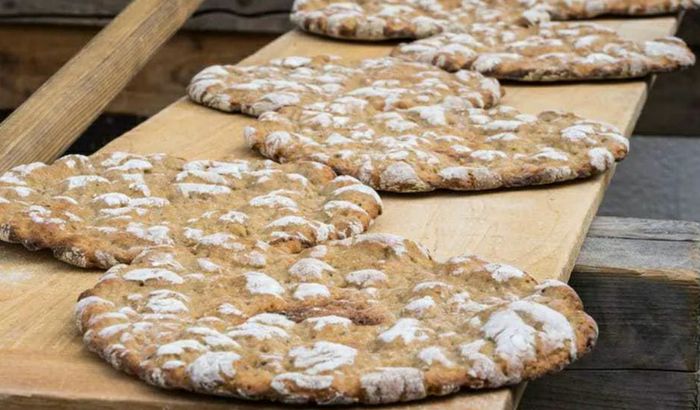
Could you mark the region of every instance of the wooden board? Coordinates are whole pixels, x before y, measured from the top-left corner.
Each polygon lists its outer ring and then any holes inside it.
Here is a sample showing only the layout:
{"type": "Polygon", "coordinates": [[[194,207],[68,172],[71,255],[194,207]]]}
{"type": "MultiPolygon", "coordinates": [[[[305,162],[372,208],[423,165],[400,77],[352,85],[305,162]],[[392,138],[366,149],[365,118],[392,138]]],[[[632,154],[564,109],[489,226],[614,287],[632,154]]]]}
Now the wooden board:
{"type": "Polygon", "coordinates": [[[600,331],[597,347],[592,353],[560,373],[529,383],[521,402],[521,409],[575,410],[584,407],[590,410],[616,408],[672,409],[697,409],[700,332],[698,328],[700,317],[700,223],[683,221],[670,221],[601,217],[594,220],[574,269],[570,283],[581,297],[588,311],[597,321],[600,331]]]}
{"type": "MultiPolygon", "coordinates": [[[[32,254],[17,247],[0,246],[0,277],[3,282],[0,292],[0,402],[6,407],[40,402],[80,408],[117,408],[127,405],[143,408],[178,408],[197,407],[260,408],[260,405],[236,401],[225,401],[181,393],[167,394],[116,372],[83,349],[71,320],[73,302],[79,293],[93,284],[98,274],[75,269],[53,260],[46,253],[32,254]]],[[[540,279],[551,278],[568,279],[587,229],[611,177],[611,173],[585,181],[546,187],[473,194],[443,192],[419,195],[383,195],[387,209],[371,230],[391,232],[424,242],[438,258],[469,252],[524,268],[540,279]]],[[[217,158],[232,154],[241,157],[254,157],[242,144],[242,128],[254,120],[238,115],[229,115],[197,106],[183,99],[168,107],[145,123],[111,143],[104,149],[143,152],[165,152],[192,158],[217,158]]],[[[610,122],[630,133],[646,96],[647,83],[643,81],[538,86],[508,86],[505,102],[530,113],[549,108],[570,110],[591,118],[610,122]]],[[[278,56],[329,53],[354,58],[386,55],[392,47],[387,44],[342,43],[291,31],[245,61],[260,62],[278,56]]],[[[411,404],[414,409],[508,409],[517,402],[518,388],[481,392],[467,392],[441,399],[411,404]]],[[[646,39],[662,36],[675,31],[676,19],[667,17],[607,22],[631,38],[646,39]]]]}

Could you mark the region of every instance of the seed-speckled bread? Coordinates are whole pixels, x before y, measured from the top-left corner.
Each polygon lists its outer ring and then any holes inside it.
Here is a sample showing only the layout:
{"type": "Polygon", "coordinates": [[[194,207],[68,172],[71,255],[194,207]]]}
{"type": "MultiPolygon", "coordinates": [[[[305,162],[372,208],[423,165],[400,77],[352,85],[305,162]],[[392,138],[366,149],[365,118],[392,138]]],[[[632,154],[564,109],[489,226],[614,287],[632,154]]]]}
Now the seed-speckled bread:
{"type": "Polygon", "coordinates": [[[471,69],[496,78],[526,81],[558,81],[641,77],[653,73],[673,71],[689,67],[695,63],[695,57],[683,41],[675,37],[668,37],[650,41],[636,42],[623,39],[613,30],[594,23],[544,23],[538,26],[528,27],[511,26],[503,24],[475,24],[465,33],[446,33],[400,45],[391,54],[404,59],[434,64],[449,71],[471,69]]]}
{"type": "Polygon", "coordinates": [[[699,0],[488,0],[333,0],[295,0],[291,16],[292,22],[307,31],[332,37],[359,40],[377,41],[396,38],[409,39],[425,38],[443,32],[458,33],[468,31],[471,25],[481,23],[499,23],[524,26],[535,25],[552,20],[565,20],[589,18],[605,15],[651,15],[677,12],[682,9],[698,6],[699,0]]]}
{"type": "Polygon", "coordinates": [[[366,234],[309,249],[295,255],[268,255],[267,264],[253,271],[225,258],[206,261],[216,267],[203,272],[197,257],[187,250],[164,247],[148,249],[131,264],[110,268],[96,286],[80,295],[75,317],[87,346],[111,364],[154,385],[218,395],[299,403],[388,403],[454,393],[462,387],[480,389],[513,384],[559,370],[591,348],[597,337],[596,323],[585,313],[575,292],[563,283],[551,280],[540,283],[512,266],[487,262],[475,256],[459,256],[437,264],[420,244],[389,234],[366,234]]]}
{"type": "Polygon", "coordinates": [[[573,114],[550,111],[534,116],[521,113],[512,107],[500,106],[489,109],[457,109],[444,105],[419,106],[404,110],[377,111],[368,106],[341,124],[334,120],[333,107],[342,103],[338,101],[321,105],[285,108],[277,112],[269,112],[262,115],[256,125],[245,129],[247,145],[265,156],[280,162],[311,160],[325,163],[341,174],[353,176],[376,189],[397,192],[417,192],[437,189],[478,190],[545,184],[586,177],[606,171],[615,161],[623,158],[628,150],[628,140],[613,126],[583,119],[573,114]]]}
{"type": "Polygon", "coordinates": [[[0,176],[0,241],[21,243],[29,249],[51,248],[57,258],[77,266],[106,268],[119,263],[128,262],[146,246],[183,244],[202,254],[230,253],[252,265],[264,263],[264,250],[271,245],[294,253],[327,240],[338,239],[363,232],[381,212],[381,200],[372,189],[347,176],[339,177],[329,168],[317,163],[303,162],[281,166],[271,161],[209,160],[189,161],[161,154],[144,156],[124,153],[111,153],[87,157],[74,155],[63,157],[50,166],[40,163],[19,166],[0,176]]]}
{"type": "Polygon", "coordinates": [[[192,80],[188,88],[188,94],[193,101],[225,112],[242,112],[253,117],[288,106],[310,105],[330,101],[343,96],[349,104],[370,103],[380,109],[388,109],[394,107],[408,108],[412,106],[447,102],[455,106],[472,107],[489,107],[499,103],[502,92],[497,81],[473,72],[459,71],[455,74],[444,73],[429,64],[408,62],[400,59],[388,57],[355,61],[344,61],[332,56],[300,57],[293,56],[274,60],[262,65],[242,66],[211,66],[198,73],[192,80]]]}

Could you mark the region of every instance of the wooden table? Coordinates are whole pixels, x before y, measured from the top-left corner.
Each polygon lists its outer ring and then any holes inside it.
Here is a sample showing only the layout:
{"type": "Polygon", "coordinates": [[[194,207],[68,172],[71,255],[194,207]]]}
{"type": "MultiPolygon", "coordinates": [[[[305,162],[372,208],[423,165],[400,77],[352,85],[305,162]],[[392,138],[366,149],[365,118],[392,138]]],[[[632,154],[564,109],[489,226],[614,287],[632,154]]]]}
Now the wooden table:
{"type": "MultiPolygon", "coordinates": [[[[5,407],[39,403],[78,408],[118,408],[128,405],[140,408],[188,408],[196,405],[201,408],[261,408],[256,404],[160,391],[114,371],[83,348],[71,319],[72,309],[78,293],[93,285],[99,273],[77,269],[54,260],[46,253],[32,254],[15,246],[3,245],[0,249],[0,279],[3,283],[0,293],[0,402],[5,407]]],[[[443,192],[419,195],[383,195],[386,211],[371,230],[399,234],[425,243],[439,259],[468,252],[524,268],[540,279],[551,278],[568,279],[586,232],[613,173],[580,182],[537,188],[470,194],[443,192]]],[[[104,150],[125,150],[137,152],[164,152],[191,158],[217,158],[231,154],[248,158],[255,156],[244,147],[241,129],[254,120],[240,115],[228,115],[197,106],[183,99],[171,105],[140,126],[109,144],[104,150]]],[[[630,134],[646,96],[648,83],[643,81],[536,86],[507,86],[505,102],[529,113],[551,108],[569,110],[590,118],[613,123],[630,134]]],[[[352,58],[386,55],[392,46],[336,42],[293,31],[267,46],[246,61],[259,62],[278,56],[330,53],[352,58]]],[[[409,406],[418,409],[507,409],[515,405],[523,386],[484,392],[466,392],[437,400],[419,402],[409,406]]],[[[676,27],[675,17],[606,21],[631,39],[649,39],[672,33],[676,27]]]]}

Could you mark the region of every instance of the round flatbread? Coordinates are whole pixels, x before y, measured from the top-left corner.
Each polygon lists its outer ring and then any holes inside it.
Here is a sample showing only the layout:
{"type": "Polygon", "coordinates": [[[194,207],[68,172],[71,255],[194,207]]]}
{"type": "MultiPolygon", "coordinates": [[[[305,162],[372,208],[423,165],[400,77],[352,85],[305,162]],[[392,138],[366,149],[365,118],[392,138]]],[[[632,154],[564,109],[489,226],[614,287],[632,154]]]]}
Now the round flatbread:
{"type": "Polygon", "coordinates": [[[282,162],[309,160],[325,163],[341,174],[350,175],[377,189],[398,192],[417,192],[437,189],[478,190],[545,184],[586,177],[606,171],[613,163],[627,155],[628,141],[614,127],[565,113],[545,112],[537,116],[527,115],[505,105],[487,109],[472,108],[493,106],[500,100],[501,92],[495,80],[464,70],[451,74],[422,63],[398,63],[396,58],[367,59],[349,66],[328,63],[334,60],[329,57],[307,58],[292,57],[273,61],[268,66],[234,67],[212,67],[197,75],[190,86],[190,97],[203,104],[226,111],[242,111],[259,117],[256,126],[246,128],[246,139],[250,147],[267,157],[282,162]],[[353,74],[335,76],[328,73],[348,71],[353,74]],[[330,91],[323,87],[332,83],[330,91]]]}
{"type": "Polygon", "coordinates": [[[442,103],[465,107],[489,107],[497,104],[503,94],[497,81],[474,72],[462,71],[452,74],[442,72],[429,64],[411,62],[389,57],[342,62],[339,58],[331,56],[302,57],[293,56],[274,60],[265,65],[241,66],[212,66],[205,69],[193,78],[188,88],[188,94],[193,101],[212,108],[227,112],[240,112],[253,116],[257,116],[289,106],[312,106],[338,100],[346,102],[337,109],[350,109],[335,114],[348,115],[368,104],[379,110],[390,109],[396,107],[407,108],[418,105],[442,103]]]}
{"type": "Polygon", "coordinates": [[[280,162],[312,160],[327,164],[341,174],[353,176],[376,189],[395,192],[420,192],[438,189],[463,190],[478,190],[546,184],[587,177],[604,172],[628,152],[628,140],[613,126],[580,118],[574,114],[550,111],[535,116],[522,113],[511,107],[499,106],[489,109],[462,109],[444,105],[431,105],[377,112],[368,107],[341,124],[334,121],[333,107],[342,103],[338,101],[323,105],[284,108],[278,112],[269,112],[261,116],[257,124],[245,129],[248,145],[265,156],[280,162]],[[329,126],[322,126],[316,119],[323,116],[329,117],[329,126]]]}
{"type": "Polygon", "coordinates": [[[674,13],[686,8],[698,7],[698,0],[487,0],[368,0],[358,1],[336,0],[296,0],[293,6],[291,17],[292,22],[306,31],[331,37],[357,40],[376,41],[390,39],[419,39],[445,32],[456,33],[468,32],[473,24],[503,24],[523,26],[537,25],[550,20],[586,19],[603,15],[652,15],[674,13]]]}
{"type": "Polygon", "coordinates": [[[668,37],[650,41],[638,42],[623,39],[612,29],[594,23],[544,23],[538,26],[523,27],[500,24],[476,24],[464,33],[446,33],[400,45],[391,54],[407,60],[434,64],[449,71],[464,69],[474,70],[496,78],[523,81],[559,81],[630,78],[645,76],[652,73],[675,71],[692,66],[696,62],[692,52],[683,41],[675,37],[668,37]]]}
{"type": "Polygon", "coordinates": [[[374,41],[399,38],[404,39],[424,38],[443,32],[459,32],[473,23],[504,22],[523,25],[534,24],[550,20],[549,7],[545,2],[524,2],[516,0],[468,0],[464,1],[444,0],[379,0],[357,1],[329,0],[296,0],[293,6],[291,17],[292,22],[308,32],[339,38],[374,41]]]}
{"type": "Polygon", "coordinates": [[[246,399],[329,404],[399,402],[456,392],[461,388],[490,388],[519,383],[560,369],[590,349],[597,338],[597,325],[583,310],[577,294],[564,283],[551,280],[540,283],[517,268],[467,255],[436,264],[421,245],[391,234],[366,234],[308,249],[297,255],[271,253],[265,266],[252,270],[230,259],[208,259],[217,269],[203,272],[199,258],[187,250],[165,247],[147,249],[129,265],[115,266],[106,273],[96,286],[82,294],[76,309],[76,319],[86,345],[113,366],[157,386],[246,399]]]}
{"type": "Polygon", "coordinates": [[[57,258],[77,266],[107,268],[119,263],[127,263],[146,247],[157,245],[180,245],[189,247],[200,254],[232,253],[240,261],[256,266],[264,262],[264,251],[271,246],[295,252],[328,240],[339,239],[363,232],[381,212],[381,200],[373,190],[351,177],[339,177],[327,166],[308,162],[280,165],[271,161],[211,160],[189,161],[161,154],[149,155],[110,153],[87,157],[74,155],[63,157],[50,166],[40,163],[19,166],[0,176],[0,240],[21,244],[30,249],[51,248],[57,258]]]}

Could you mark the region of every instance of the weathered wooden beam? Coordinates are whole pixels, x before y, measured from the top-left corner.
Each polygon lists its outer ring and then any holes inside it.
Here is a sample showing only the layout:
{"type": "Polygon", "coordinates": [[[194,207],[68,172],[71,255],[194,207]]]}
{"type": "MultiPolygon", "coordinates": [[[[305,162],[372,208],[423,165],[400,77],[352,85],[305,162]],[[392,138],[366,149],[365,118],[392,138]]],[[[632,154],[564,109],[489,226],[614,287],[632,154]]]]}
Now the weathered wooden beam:
{"type": "Polygon", "coordinates": [[[604,217],[598,217],[593,221],[588,234],[588,238],[600,238],[639,239],[700,242],[700,224],[686,221],[661,220],[630,218],[604,217]]]}
{"type": "Polygon", "coordinates": [[[600,217],[593,222],[570,281],[581,297],[587,310],[598,322],[600,330],[599,340],[593,352],[563,372],[529,383],[521,403],[521,409],[585,409],[610,408],[678,409],[697,408],[697,381],[700,335],[698,330],[700,299],[700,224],[692,222],[600,217]]]}
{"type": "Polygon", "coordinates": [[[165,43],[182,25],[203,0],[180,0],[164,3],[154,0],[132,0],[126,8],[31,96],[0,125],[0,170],[24,163],[36,161],[51,161],[67,149],[141,69],[161,45],[165,43]]]}
{"type": "MultiPolygon", "coordinates": [[[[150,116],[184,95],[186,85],[194,74],[206,66],[223,62],[235,63],[253,53],[278,36],[270,34],[233,33],[210,33],[187,31],[180,31],[163,46],[115,99],[105,109],[112,113],[150,116]]],[[[0,101],[0,109],[11,109],[19,106],[53,74],[57,71],[97,33],[98,28],[43,25],[0,24],[0,101]]]]}
{"type": "Polygon", "coordinates": [[[697,259],[697,242],[662,240],[613,238],[599,237],[586,242],[585,248],[587,252],[579,257],[577,272],[592,273],[610,273],[614,272],[629,273],[634,273],[640,276],[659,277],[669,280],[694,280],[696,276],[697,259]]]}
{"type": "Polygon", "coordinates": [[[539,381],[529,383],[519,407],[520,410],[551,410],[584,409],[588,410],[603,409],[684,410],[697,409],[697,398],[696,377],[695,373],[658,371],[612,370],[600,370],[580,371],[570,370],[553,377],[548,377],[539,381]]]}
{"type": "Polygon", "coordinates": [[[607,370],[636,369],[693,372],[697,370],[698,348],[698,305],[700,301],[700,288],[698,280],[680,280],[663,275],[653,276],[622,272],[604,272],[597,273],[575,272],[570,282],[582,298],[587,310],[598,322],[600,330],[599,341],[593,353],[574,364],[573,369],[603,369],[607,370]]]}
{"type": "MultiPolygon", "coordinates": [[[[206,0],[185,25],[186,29],[248,32],[281,34],[292,28],[288,15],[294,0],[266,0],[262,1],[240,0],[206,0]]],[[[0,23],[65,24],[99,27],[105,25],[127,5],[129,0],[78,1],[72,0],[23,0],[0,2],[0,23]]]]}

